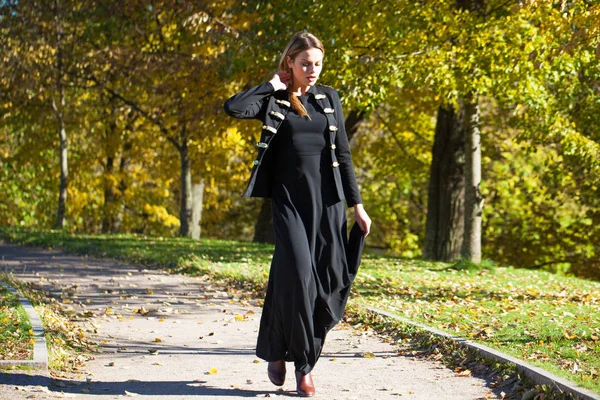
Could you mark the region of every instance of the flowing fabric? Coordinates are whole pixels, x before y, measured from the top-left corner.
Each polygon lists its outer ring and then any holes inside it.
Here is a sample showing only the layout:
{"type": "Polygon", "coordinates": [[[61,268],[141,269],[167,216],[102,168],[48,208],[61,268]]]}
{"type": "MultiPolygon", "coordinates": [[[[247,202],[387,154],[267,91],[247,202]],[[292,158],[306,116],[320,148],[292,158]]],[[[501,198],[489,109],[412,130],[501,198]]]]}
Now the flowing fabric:
{"type": "Polygon", "coordinates": [[[358,225],[354,223],[348,239],[345,203],[337,199],[327,139],[327,119],[318,109],[314,95],[299,96],[312,120],[300,116],[293,110],[289,111],[270,147],[274,158],[272,198],[272,208],[275,233],[275,246],[260,326],[256,355],[268,361],[286,360],[294,362],[297,371],[310,372],[320,356],[327,333],[342,317],[353,279],[357,272],[364,245],[364,237],[358,225]]]}

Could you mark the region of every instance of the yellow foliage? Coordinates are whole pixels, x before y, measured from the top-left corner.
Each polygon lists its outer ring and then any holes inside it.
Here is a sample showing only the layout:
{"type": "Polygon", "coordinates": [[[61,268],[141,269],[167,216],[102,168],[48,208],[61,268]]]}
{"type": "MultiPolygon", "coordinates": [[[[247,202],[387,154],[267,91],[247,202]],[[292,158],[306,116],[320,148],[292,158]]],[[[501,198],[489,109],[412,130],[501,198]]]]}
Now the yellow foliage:
{"type": "Polygon", "coordinates": [[[175,228],[179,227],[180,222],[178,218],[168,213],[165,207],[160,205],[156,205],[144,204],[144,210],[149,216],[149,220],[164,226],[168,228],[175,228]]]}

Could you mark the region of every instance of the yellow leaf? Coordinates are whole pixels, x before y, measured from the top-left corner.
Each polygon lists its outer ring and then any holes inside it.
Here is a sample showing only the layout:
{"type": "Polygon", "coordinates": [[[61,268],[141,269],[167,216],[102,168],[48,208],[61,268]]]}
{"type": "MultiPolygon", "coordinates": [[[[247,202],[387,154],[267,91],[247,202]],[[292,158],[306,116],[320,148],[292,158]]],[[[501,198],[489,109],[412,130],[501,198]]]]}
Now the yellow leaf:
{"type": "Polygon", "coordinates": [[[155,337],[154,342],[162,342],[162,339],[158,338],[156,338],[155,337]]]}
{"type": "Polygon", "coordinates": [[[213,375],[218,373],[218,370],[216,368],[212,368],[205,373],[208,375],[213,375]]]}

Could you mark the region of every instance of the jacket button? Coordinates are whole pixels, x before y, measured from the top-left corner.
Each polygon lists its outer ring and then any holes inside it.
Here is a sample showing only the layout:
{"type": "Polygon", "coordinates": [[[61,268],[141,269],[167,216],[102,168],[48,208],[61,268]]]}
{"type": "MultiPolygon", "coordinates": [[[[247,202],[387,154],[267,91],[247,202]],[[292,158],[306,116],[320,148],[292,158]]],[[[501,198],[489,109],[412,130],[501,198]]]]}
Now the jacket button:
{"type": "Polygon", "coordinates": [[[335,144],[331,144],[330,148],[331,146],[331,149],[336,149],[336,145],[335,144]]]}
{"type": "Polygon", "coordinates": [[[336,160],[336,162],[333,162],[332,166],[335,168],[339,166],[339,164],[336,160]]]}
{"type": "Polygon", "coordinates": [[[258,160],[254,160],[253,163],[255,165],[257,165],[261,162],[258,160]]]}

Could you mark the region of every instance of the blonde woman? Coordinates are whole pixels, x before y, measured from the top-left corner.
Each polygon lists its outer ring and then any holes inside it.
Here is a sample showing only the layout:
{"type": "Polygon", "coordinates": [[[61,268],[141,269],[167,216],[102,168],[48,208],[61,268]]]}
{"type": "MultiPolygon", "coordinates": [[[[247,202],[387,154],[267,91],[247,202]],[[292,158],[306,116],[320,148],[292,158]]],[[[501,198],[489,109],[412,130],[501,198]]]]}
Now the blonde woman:
{"type": "Polygon", "coordinates": [[[272,197],[272,209],[275,232],[275,247],[261,319],[256,354],[268,362],[267,375],[274,385],[283,386],[286,374],[286,361],[294,363],[297,393],[302,396],[313,396],[315,390],[311,372],[321,353],[327,333],[342,317],[352,282],[357,272],[364,245],[364,238],[369,234],[371,221],[363,206],[353,167],[339,94],[333,88],[316,84],[323,67],[324,48],[320,40],[308,32],[302,32],[293,36],[282,55],[277,73],[267,82],[231,97],[225,104],[225,112],[232,117],[259,119],[262,123],[261,141],[257,143],[258,153],[243,197],[272,197]],[[348,207],[354,207],[355,222],[348,237],[345,201],[348,207]]]}

